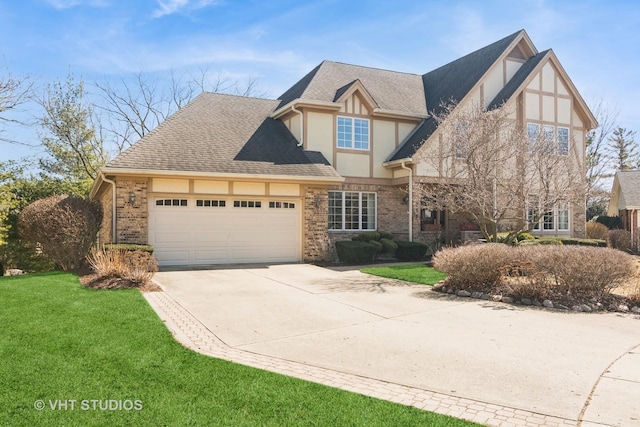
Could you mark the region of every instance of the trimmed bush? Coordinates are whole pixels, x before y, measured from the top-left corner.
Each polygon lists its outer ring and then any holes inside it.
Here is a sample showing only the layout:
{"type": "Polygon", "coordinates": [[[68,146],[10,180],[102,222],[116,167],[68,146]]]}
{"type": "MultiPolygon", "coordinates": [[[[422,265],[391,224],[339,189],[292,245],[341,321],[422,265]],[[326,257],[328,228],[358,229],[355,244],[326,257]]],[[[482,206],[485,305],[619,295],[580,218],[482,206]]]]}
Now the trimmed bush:
{"type": "Polygon", "coordinates": [[[80,267],[95,240],[101,224],[103,215],[102,208],[98,202],[62,195],[37,200],[25,207],[20,214],[18,222],[19,235],[34,248],[40,249],[45,256],[53,261],[64,270],[74,269],[80,267]]]}
{"type": "Polygon", "coordinates": [[[621,217],[613,216],[599,215],[599,216],[595,218],[595,221],[604,225],[609,229],[617,229],[621,227],[620,218],[621,217]]]}
{"type": "Polygon", "coordinates": [[[359,234],[353,237],[352,238],[353,241],[363,241],[367,242],[372,241],[376,241],[380,239],[380,233],[379,233],[375,231],[368,231],[360,233],[359,234]]]}
{"type": "Polygon", "coordinates": [[[537,240],[538,244],[541,245],[561,245],[564,243],[562,243],[561,239],[553,237],[543,237],[538,239],[537,240]]]}
{"type": "Polygon", "coordinates": [[[377,230],[380,235],[380,240],[384,239],[393,240],[394,240],[395,237],[394,234],[386,231],[377,230]]]}
{"type": "Polygon", "coordinates": [[[576,245],[585,246],[602,247],[606,247],[608,243],[604,240],[594,239],[570,238],[559,238],[563,245],[576,245]]]}
{"type": "Polygon", "coordinates": [[[383,245],[380,241],[374,240],[372,240],[368,242],[368,243],[376,248],[377,252],[382,252],[383,250],[383,245]]]}
{"type": "Polygon", "coordinates": [[[609,230],[608,241],[609,245],[613,248],[621,251],[628,252],[632,252],[632,246],[631,235],[629,231],[620,229],[609,230]]]}
{"type": "Polygon", "coordinates": [[[416,261],[420,260],[425,256],[428,246],[425,244],[417,242],[401,241],[397,241],[396,243],[398,247],[395,253],[396,259],[403,261],[416,261]]]}
{"type": "Polygon", "coordinates": [[[524,256],[535,264],[549,278],[549,282],[553,284],[554,292],[571,298],[580,297],[585,300],[592,298],[599,298],[623,283],[635,274],[635,261],[632,256],[613,249],[607,248],[577,246],[563,247],[548,247],[526,248],[531,252],[525,252],[524,256]]]}
{"type": "Polygon", "coordinates": [[[586,301],[592,298],[601,298],[613,289],[633,277],[636,270],[634,257],[609,248],[578,246],[538,246],[538,245],[514,247],[498,244],[484,244],[445,249],[435,254],[433,261],[435,268],[447,274],[446,284],[456,289],[463,289],[471,291],[507,293],[517,297],[530,297],[541,298],[551,293],[560,299],[586,301]]]}
{"type": "Polygon", "coordinates": [[[456,248],[446,248],[436,253],[433,258],[433,267],[447,274],[446,284],[455,288],[471,291],[488,292],[500,283],[501,276],[500,269],[512,261],[515,248],[499,243],[482,244],[461,246],[456,248]]]}
{"type": "Polygon", "coordinates": [[[105,251],[117,250],[130,251],[139,251],[146,252],[153,255],[154,250],[153,246],[149,245],[139,244],[133,244],[111,243],[107,243],[102,246],[105,251]]]}
{"type": "Polygon", "coordinates": [[[335,242],[336,251],[341,262],[348,264],[367,264],[373,261],[378,251],[376,247],[368,242],[360,240],[354,241],[339,241],[335,242]]]}
{"type": "Polygon", "coordinates": [[[586,234],[587,238],[592,239],[599,239],[606,240],[608,236],[609,230],[607,226],[601,223],[594,221],[589,221],[586,225],[586,234]]]}
{"type": "Polygon", "coordinates": [[[390,239],[386,238],[381,238],[380,241],[382,243],[383,247],[383,251],[386,252],[395,256],[396,252],[398,248],[398,244],[394,241],[390,239]]]}
{"type": "Polygon", "coordinates": [[[531,234],[526,232],[522,232],[517,236],[517,240],[518,242],[529,241],[535,240],[535,236],[531,234]]]}

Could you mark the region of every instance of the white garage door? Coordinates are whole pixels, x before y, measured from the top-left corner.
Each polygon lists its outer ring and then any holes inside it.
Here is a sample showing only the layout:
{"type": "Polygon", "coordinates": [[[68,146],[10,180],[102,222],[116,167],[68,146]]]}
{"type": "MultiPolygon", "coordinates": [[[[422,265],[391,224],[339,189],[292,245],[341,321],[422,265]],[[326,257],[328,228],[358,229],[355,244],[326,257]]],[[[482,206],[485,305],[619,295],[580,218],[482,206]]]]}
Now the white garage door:
{"type": "Polygon", "coordinates": [[[301,207],[299,201],[285,201],[276,199],[248,198],[210,198],[175,196],[171,198],[149,198],[149,242],[155,249],[154,254],[158,259],[160,265],[193,265],[265,262],[300,262],[301,246],[301,207]]]}

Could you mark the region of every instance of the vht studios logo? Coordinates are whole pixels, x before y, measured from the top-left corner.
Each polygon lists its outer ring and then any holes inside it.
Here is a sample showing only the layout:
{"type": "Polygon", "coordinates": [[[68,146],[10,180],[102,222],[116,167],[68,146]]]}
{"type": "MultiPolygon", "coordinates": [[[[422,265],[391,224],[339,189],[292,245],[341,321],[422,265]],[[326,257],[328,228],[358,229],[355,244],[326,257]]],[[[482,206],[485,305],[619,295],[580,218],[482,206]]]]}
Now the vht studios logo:
{"type": "Polygon", "coordinates": [[[86,411],[139,411],[143,409],[143,404],[141,400],[117,400],[111,399],[105,400],[91,399],[93,400],[58,399],[53,400],[36,400],[34,403],[34,409],[41,411],[47,409],[54,411],[73,411],[77,410],[86,411]]]}

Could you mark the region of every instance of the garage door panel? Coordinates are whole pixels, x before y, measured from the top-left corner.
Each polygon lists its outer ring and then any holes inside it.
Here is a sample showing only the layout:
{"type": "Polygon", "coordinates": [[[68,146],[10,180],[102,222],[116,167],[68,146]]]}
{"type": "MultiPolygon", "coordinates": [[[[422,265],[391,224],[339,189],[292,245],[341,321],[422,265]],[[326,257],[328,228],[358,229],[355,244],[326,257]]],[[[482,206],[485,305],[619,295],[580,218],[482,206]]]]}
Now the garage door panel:
{"type": "Polygon", "coordinates": [[[188,245],[190,241],[189,233],[179,232],[155,232],[154,235],[156,245],[159,244],[177,244],[188,245]]]}
{"type": "Polygon", "coordinates": [[[196,243],[200,246],[200,244],[219,243],[226,243],[229,239],[229,232],[224,231],[220,232],[211,232],[204,231],[200,232],[194,232],[193,235],[192,241],[196,243]]]}
{"type": "Polygon", "coordinates": [[[201,261],[204,263],[213,263],[217,260],[221,263],[225,263],[229,262],[226,249],[220,249],[216,250],[193,250],[193,259],[196,261],[201,261]]]}
{"type": "MultiPolygon", "coordinates": [[[[190,255],[189,250],[162,250],[161,253],[161,260],[159,257],[159,263],[166,265],[181,265],[188,264],[190,259],[190,255]]],[[[154,255],[157,257],[158,256],[154,251],[154,255]]]]}
{"type": "MultiPolygon", "coordinates": [[[[233,201],[227,199],[227,207],[209,207],[196,205],[196,198],[189,198],[187,206],[156,206],[153,198],[149,205],[149,243],[154,246],[160,265],[214,264],[227,263],[272,262],[296,262],[300,260],[301,242],[301,214],[299,209],[283,208],[268,208],[269,200],[261,200],[262,208],[234,207],[233,201]]],[[[298,207],[302,204],[296,203],[298,207]]]]}

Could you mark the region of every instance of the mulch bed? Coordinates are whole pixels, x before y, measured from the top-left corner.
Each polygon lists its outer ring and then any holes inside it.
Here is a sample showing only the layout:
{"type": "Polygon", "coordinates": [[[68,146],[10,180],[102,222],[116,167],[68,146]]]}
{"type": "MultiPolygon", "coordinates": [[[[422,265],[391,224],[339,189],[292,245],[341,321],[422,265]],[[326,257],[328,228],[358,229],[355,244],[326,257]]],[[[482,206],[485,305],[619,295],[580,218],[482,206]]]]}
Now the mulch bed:
{"type": "Polygon", "coordinates": [[[101,290],[110,289],[138,289],[142,292],[162,292],[162,290],[159,286],[152,282],[141,285],[119,277],[105,277],[99,275],[89,268],[84,268],[82,269],[74,270],[73,273],[77,275],[82,285],[88,288],[101,290]]]}

